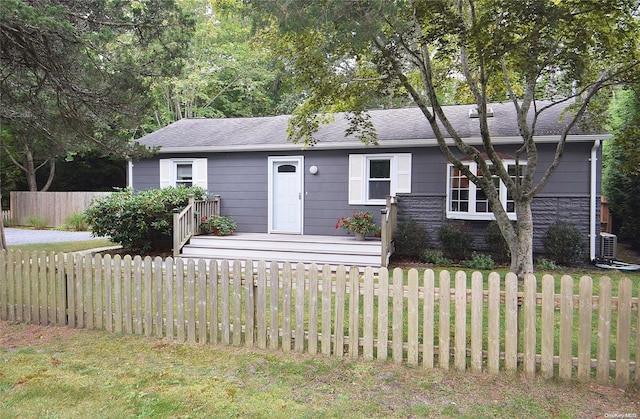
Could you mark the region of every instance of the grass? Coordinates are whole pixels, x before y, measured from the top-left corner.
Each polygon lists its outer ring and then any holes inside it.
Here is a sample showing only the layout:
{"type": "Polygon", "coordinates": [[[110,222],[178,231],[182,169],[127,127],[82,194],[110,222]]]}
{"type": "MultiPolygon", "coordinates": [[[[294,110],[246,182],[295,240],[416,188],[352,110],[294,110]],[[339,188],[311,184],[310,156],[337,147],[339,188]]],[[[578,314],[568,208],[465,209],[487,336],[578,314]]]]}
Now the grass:
{"type": "Polygon", "coordinates": [[[86,250],[97,248],[114,246],[115,244],[108,239],[104,238],[105,239],[95,239],[82,241],[62,242],[30,244],[18,245],[11,245],[7,248],[11,250],[32,251],[37,251],[71,252],[86,250]]]}
{"type": "Polygon", "coordinates": [[[453,371],[429,370],[379,362],[356,362],[297,354],[287,354],[221,346],[183,345],[151,338],[110,334],[106,332],[0,323],[0,417],[63,417],[67,418],[104,417],[287,417],[478,417],[588,417],[635,413],[640,408],[638,394],[589,384],[547,382],[498,376],[462,374],[453,371]]]}

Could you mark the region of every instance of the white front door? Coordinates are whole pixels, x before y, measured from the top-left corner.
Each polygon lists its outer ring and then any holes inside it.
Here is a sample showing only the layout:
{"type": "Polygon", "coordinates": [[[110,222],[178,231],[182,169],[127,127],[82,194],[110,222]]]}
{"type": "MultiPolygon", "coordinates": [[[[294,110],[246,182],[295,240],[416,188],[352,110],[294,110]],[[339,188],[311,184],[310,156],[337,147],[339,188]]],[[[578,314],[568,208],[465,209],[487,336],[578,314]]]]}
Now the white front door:
{"type": "Polygon", "coordinates": [[[277,233],[302,234],[303,194],[303,157],[269,157],[269,232],[277,233]]]}

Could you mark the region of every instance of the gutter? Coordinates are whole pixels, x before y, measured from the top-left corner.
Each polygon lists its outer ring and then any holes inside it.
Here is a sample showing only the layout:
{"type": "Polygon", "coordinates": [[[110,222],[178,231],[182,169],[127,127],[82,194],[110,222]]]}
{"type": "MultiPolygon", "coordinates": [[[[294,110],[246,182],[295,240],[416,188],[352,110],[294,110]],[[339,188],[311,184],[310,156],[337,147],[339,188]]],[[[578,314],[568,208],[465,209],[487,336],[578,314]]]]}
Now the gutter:
{"type": "MultiPolygon", "coordinates": [[[[159,154],[195,153],[230,152],[256,152],[261,151],[276,152],[297,151],[305,150],[303,144],[288,142],[275,144],[245,144],[227,145],[173,146],[160,146],[159,154]]],[[[383,148],[438,147],[437,139],[422,139],[394,140],[378,140],[378,146],[367,146],[360,141],[347,139],[342,141],[320,141],[316,144],[307,148],[308,151],[319,150],[359,149],[368,151],[383,148]]],[[[599,141],[603,138],[603,134],[589,134],[585,135],[571,135],[567,137],[567,142],[584,142],[599,141]]],[[[492,139],[493,145],[501,145],[522,144],[522,137],[516,136],[496,137],[492,139]]],[[[535,143],[557,143],[560,136],[556,135],[534,136],[535,143]]],[[[476,146],[483,144],[481,137],[471,137],[463,139],[467,144],[476,146]]],[[[449,146],[455,146],[452,139],[445,140],[449,146]]],[[[604,133],[605,138],[610,137],[604,133]]]]}
{"type": "Polygon", "coordinates": [[[595,260],[596,250],[596,209],[597,201],[596,203],[597,193],[597,152],[602,141],[598,139],[594,141],[591,151],[590,163],[591,161],[590,186],[590,251],[589,256],[591,261],[595,260]]]}

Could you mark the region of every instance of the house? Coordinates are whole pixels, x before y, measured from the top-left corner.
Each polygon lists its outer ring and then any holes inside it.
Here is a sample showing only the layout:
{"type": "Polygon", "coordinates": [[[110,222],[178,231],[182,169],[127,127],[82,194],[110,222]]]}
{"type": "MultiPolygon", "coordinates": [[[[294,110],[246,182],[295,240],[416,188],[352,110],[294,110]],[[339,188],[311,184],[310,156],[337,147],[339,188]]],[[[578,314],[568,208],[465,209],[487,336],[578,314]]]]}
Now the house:
{"type": "MultiPolygon", "coordinates": [[[[429,124],[418,107],[369,111],[378,136],[378,146],[366,146],[352,135],[345,136],[346,116],[338,113],[332,123],[322,126],[314,137],[318,143],[306,149],[286,140],[288,116],[216,119],[183,119],[138,140],[142,145],[159,147],[159,153],[152,158],[130,162],[128,170],[128,184],[135,189],[185,185],[200,185],[212,194],[221,195],[222,214],[232,216],[238,224],[238,232],[255,233],[334,236],[346,234],[335,228],[336,220],[357,210],[369,210],[379,217],[387,195],[398,196],[398,221],[413,219],[427,228],[433,241],[437,229],[448,220],[465,220],[474,232],[476,248],[483,248],[485,228],[493,216],[486,201],[470,182],[460,176],[441,154],[429,124]]],[[[589,132],[576,124],[568,138],[562,161],[550,181],[532,204],[534,223],[534,250],[543,251],[542,238],[548,226],[558,219],[572,222],[583,232],[593,258],[597,249],[601,168],[601,140],[608,138],[608,134],[589,132]]],[[[511,158],[522,143],[512,103],[492,103],[489,126],[496,149],[506,158],[505,164],[513,164],[511,158]]],[[[561,129],[567,124],[562,119],[563,105],[557,105],[544,112],[535,127],[539,156],[539,174],[543,173],[553,158],[561,129]]],[[[480,145],[479,121],[472,105],[445,106],[445,112],[464,140],[475,145],[480,145]]],[[[502,184],[500,194],[507,209],[513,208],[502,184]]]]}

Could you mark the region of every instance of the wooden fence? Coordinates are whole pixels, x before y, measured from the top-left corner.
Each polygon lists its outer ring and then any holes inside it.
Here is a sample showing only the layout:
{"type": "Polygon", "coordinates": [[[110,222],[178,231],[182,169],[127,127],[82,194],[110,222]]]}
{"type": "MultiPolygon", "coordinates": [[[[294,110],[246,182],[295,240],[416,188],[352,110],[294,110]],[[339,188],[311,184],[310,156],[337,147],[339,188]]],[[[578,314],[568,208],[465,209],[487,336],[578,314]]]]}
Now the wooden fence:
{"type": "Polygon", "coordinates": [[[82,212],[88,208],[93,197],[109,195],[112,192],[38,192],[12,191],[10,194],[10,209],[11,213],[10,217],[12,222],[17,225],[27,225],[30,217],[36,217],[47,221],[47,226],[52,227],[62,226],[65,222],[66,218],[72,214],[82,212]]]}
{"type": "Polygon", "coordinates": [[[531,274],[520,286],[515,275],[473,273],[469,279],[464,272],[435,274],[433,270],[348,269],[285,264],[217,261],[105,256],[10,252],[0,252],[0,317],[6,320],[141,334],[183,342],[221,344],[369,360],[378,359],[425,367],[480,372],[534,375],[612,383],[621,387],[640,380],[638,298],[633,296],[631,280],[623,278],[616,285],[606,276],[596,282],[585,276],[577,282],[569,276],[537,278],[531,274]]]}

